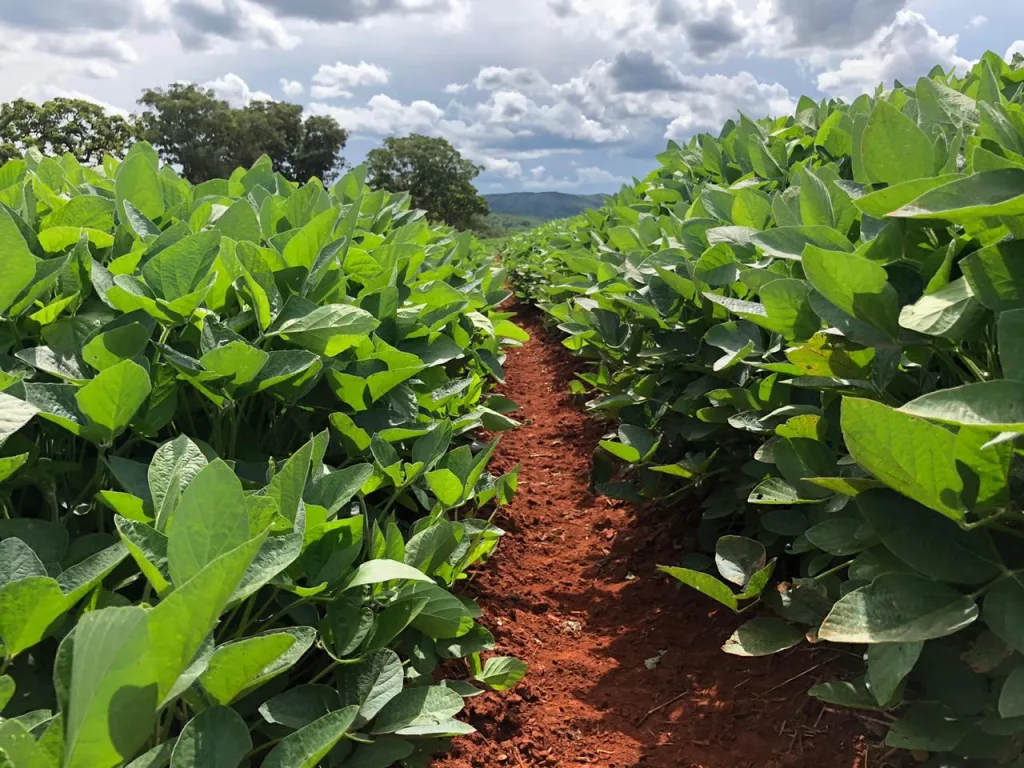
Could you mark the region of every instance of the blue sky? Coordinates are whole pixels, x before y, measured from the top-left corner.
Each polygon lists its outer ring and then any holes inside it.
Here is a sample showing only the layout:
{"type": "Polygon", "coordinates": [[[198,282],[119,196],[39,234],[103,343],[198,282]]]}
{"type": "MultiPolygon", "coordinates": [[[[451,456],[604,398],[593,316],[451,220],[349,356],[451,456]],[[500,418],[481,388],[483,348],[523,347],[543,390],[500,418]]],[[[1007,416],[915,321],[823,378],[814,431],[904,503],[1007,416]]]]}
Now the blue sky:
{"type": "Polygon", "coordinates": [[[663,0],[37,0],[25,3],[0,0],[0,100],[75,95],[131,112],[142,89],[181,80],[205,84],[236,105],[261,97],[298,102],[312,113],[332,115],[352,133],[345,157],[355,163],[386,136],[415,132],[444,136],[487,170],[477,181],[483,192],[556,190],[579,192],[612,191],[631,176],[646,174],[668,138],[684,140],[696,132],[714,130],[740,110],[753,116],[787,112],[800,95],[850,97],[896,78],[910,82],[936,65],[966,67],[986,50],[1024,50],[1024,4],[1002,0],[663,0]]]}

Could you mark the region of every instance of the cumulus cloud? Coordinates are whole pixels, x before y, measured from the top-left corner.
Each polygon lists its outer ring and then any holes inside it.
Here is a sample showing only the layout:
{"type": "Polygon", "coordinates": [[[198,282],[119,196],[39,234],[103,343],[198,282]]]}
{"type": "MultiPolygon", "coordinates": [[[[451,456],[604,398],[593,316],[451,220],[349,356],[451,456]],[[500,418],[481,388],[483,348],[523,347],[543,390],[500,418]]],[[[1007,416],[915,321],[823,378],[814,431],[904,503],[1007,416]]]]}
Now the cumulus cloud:
{"type": "Polygon", "coordinates": [[[355,23],[383,15],[425,15],[451,12],[457,9],[458,4],[453,0],[253,0],[253,2],[270,11],[276,16],[330,23],[355,23]]]}
{"type": "Polygon", "coordinates": [[[336,107],[318,102],[311,103],[309,107],[310,113],[332,116],[352,134],[373,137],[417,133],[434,134],[444,119],[444,110],[428,101],[420,100],[405,104],[385,94],[378,94],[371,98],[365,107],[346,108],[336,107]]]}
{"type": "Polygon", "coordinates": [[[1012,60],[1015,55],[1024,55],[1024,40],[1017,40],[1008,48],[1004,58],[1007,60],[1012,60]]]}
{"type": "Polygon", "coordinates": [[[232,106],[238,108],[244,107],[255,101],[275,101],[270,95],[264,92],[252,90],[243,78],[233,73],[229,73],[221,77],[204,83],[203,87],[214,91],[217,97],[226,101],[232,106]]]}
{"type": "Polygon", "coordinates": [[[208,50],[224,43],[250,43],[260,47],[284,49],[294,48],[299,42],[299,38],[288,31],[280,21],[245,0],[176,0],[167,9],[170,25],[185,48],[193,50],[208,50]]]}
{"type": "Polygon", "coordinates": [[[618,91],[640,93],[654,91],[668,91],[681,89],[683,82],[683,76],[679,69],[670,61],[657,57],[649,51],[633,50],[619,53],[614,59],[608,71],[610,77],[618,91]]]}
{"type": "Polygon", "coordinates": [[[290,80],[286,78],[281,78],[280,83],[281,89],[285,96],[291,98],[297,98],[303,95],[305,91],[304,85],[300,82],[296,80],[290,80]]]}
{"type": "Polygon", "coordinates": [[[555,177],[546,173],[546,169],[542,165],[532,170],[529,178],[523,180],[523,188],[529,190],[573,191],[586,187],[598,187],[611,191],[629,181],[624,177],[618,176],[604,169],[594,166],[576,168],[574,175],[566,177],[555,177]]]}
{"type": "Polygon", "coordinates": [[[70,35],[40,35],[36,40],[35,46],[38,51],[64,57],[100,60],[123,64],[138,62],[138,55],[131,45],[115,35],[90,32],[70,35]]]}
{"type": "Polygon", "coordinates": [[[983,15],[975,15],[969,20],[967,24],[967,28],[972,29],[976,29],[981,27],[988,23],[989,19],[983,15]]]}
{"type": "Polygon", "coordinates": [[[313,78],[312,96],[317,99],[350,98],[354,96],[349,89],[357,87],[388,84],[391,72],[381,67],[361,60],[358,65],[349,65],[339,62],[334,65],[322,65],[313,78]]]}
{"type": "Polygon", "coordinates": [[[473,82],[474,86],[479,90],[493,91],[502,90],[512,90],[524,93],[542,94],[551,92],[551,85],[537,70],[526,68],[520,68],[508,69],[504,67],[493,66],[482,68],[473,82]]]}
{"type": "Polygon", "coordinates": [[[444,91],[447,94],[451,94],[453,95],[461,93],[468,89],[469,85],[467,84],[451,83],[445,86],[444,91]]]}
{"type": "Polygon", "coordinates": [[[890,84],[895,80],[913,80],[925,74],[936,64],[946,68],[953,67],[963,70],[971,67],[971,62],[957,54],[958,36],[943,36],[930,26],[922,15],[909,11],[901,11],[893,22],[879,30],[874,37],[856,50],[855,55],[842,60],[836,68],[824,71],[817,78],[818,89],[829,94],[851,97],[870,91],[880,83],[890,84]]]}
{"type": "Polygon", "coordinates": [[[64,88],[52,83],[37,83],[23,86],[17,92],[18,97],[34,102],[39,103],[58,98],[76,99],[91,102],[100,106],[109,113],[127,117],[129,113],[125,110],[90,94],[77,90],[64,88]]]}
{"type": "Polygon", "coordinates": [[[810,3],[805,0],[774,0],[771,21],[787,33],[790,47],[801,48],[845,48],[855,46],[871,38],[879,30],[892,22],[895,16],[908,5],[909,0],[816,0],[810,3]]]}

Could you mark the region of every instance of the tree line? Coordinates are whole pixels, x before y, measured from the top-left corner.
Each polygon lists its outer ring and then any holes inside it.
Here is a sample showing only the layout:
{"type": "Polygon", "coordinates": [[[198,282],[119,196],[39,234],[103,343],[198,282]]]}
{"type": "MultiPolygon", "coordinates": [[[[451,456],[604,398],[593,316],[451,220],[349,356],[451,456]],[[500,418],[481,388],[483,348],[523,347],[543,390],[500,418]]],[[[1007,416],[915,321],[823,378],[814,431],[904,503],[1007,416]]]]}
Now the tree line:
{"type": "MultiPolygon", "coordinates": [[[[289,179],[302,184],[315,176],[328,183],[346,167],[342,153],[350,134],[331,116],[305,115],[302,105],[273,101],[254,101],[243,107],[234,107],[211,90],[192,83],[175,83],[166,88],[145,89],[138,103],[143,109],[129,117],[111,113],[90,101],[58,97],[40,104],[23,99],[0,104],[0,163],[19,156],[31,148],[53,155],[71,154],[84,164],[100,164],[104,155],[123,156],[134,141],[146,140],[158,150],[163,161],[175,166],[192,184],[229,176],[237,167],[249,167],[263,155],[270,157],[276,170],[289,179]]],[[[487,203],[472,184],[483,168],[464,158],[446,139],[416,135],[389,138],[367,155],[368,183],[375,188],[409,193],[415,207],[425,210],[431,219],[465,230],[488,213],[487,203]]]]}

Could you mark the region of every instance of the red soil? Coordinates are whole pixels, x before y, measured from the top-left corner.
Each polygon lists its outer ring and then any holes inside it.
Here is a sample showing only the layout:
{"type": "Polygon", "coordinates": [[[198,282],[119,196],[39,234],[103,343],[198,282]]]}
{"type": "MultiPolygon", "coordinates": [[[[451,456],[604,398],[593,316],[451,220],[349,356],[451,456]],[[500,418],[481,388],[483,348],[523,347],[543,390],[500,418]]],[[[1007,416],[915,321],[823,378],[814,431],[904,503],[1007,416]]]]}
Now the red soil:
{"type": "Polygon", "coordinates": [[[497,520],[508,532],[497,555],[469,587],[482,605],[485,623],[495,634],[500,654],[522,657],[531,667],[526,680],[512,693],[484,695],[470,701],[466,714],[480,733],[457,741],[453,753],[434,762],[435,768],[520,768],[539,766],[597,766],[604,768],[863,768],[865,747],[864,724],[848,715],[833,712],[805,694],[814,682],[841,675],[842,654],[834,649],[805,649],[766,659],[744,659],[726,655],[719,647],[741,621],[699,594],[682,588],[654,569],[657,564],[677,564],[692,547],[680,519],[684,510],[640,509],[593,495],[588,486],[591,456],[606,427],[586,416],[566,392],[577,364],[555,338],[548,334],[534,309],[519,306],[519,321],[533,336],[532,342],[510,353],[504,393],[522,407],[523,428],[504,436],[495,465],[503,472],[523,462],[517,500],[497,520]],[[653,670],[644,663],[661,655],[653,670]]]}

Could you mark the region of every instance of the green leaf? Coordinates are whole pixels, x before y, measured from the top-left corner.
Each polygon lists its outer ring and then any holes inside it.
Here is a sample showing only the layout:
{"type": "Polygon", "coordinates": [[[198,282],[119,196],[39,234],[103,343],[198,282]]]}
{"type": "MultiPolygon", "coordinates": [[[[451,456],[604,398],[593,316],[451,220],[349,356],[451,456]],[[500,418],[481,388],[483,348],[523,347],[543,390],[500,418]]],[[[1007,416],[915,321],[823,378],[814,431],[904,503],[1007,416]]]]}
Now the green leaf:
{"type": "Polygon", "coordinates": [[[921,642],[951,635],[972,624],[979,616],[978,607],[971,598],[941,583],[922,577],[899,574],[887,574],[877,578],[871,585],[851,592],[837,602],[819,629],[819,638],[832,642],[873,644],[890,643],[921,642]]]}
{"type": "Polygon", "coordinates": [[[998,319],[998,349],[1004,377],[1016,381],[1024,381],[1024,346],[1019,343],[1020,339],[1024,338],[1024,309],[1001,312],[998,319]]]}
{"type": "Polygon", "coordinates": [[[990,246],[974,252],[963,258],[959,263],[965,278],[979,302],[989,309],[1000,312],[1024,308],[1024,241],[1010,241],[990,246]]]}
{"type": "Polygon", "coordinates": [[[97,376],[77,392],[76,400],[81,411],[92,423],[102,427],[109,437],[114,437],[126,428],[139,410],[145,403],[151,391],[151,382],[145,368],[130,360],[126,360],[100,372],[97,376]]]}
{"type": "Polygon", "coordinates": [[[338,471],[327,474],[315,483],[308,497],[308,502],[327,508],[329,517],[337,514],[358,494],[360,490],[373,473],[373,466],[369,464],[358,464],[338,471]]]}
{"type": "Polygon", "coordinates": [[[713,576],[697,571],[678,567],[658,566],[659,570],[702,593],[734,611],[738,611],[738,599],[731,589],[713,576]]]}
{"type": "Polygon", "coordinates": [[[170,768],[237,768],[252,749],[252,743],[248,727],[239,714],[229,707],[212,707],[204,710],[186,724],[177,741],[171,757],[170,768]]]}
{"type": "Polygon", "coordinates": [[[154,649],[150,656],[157,672],[159,699],[162,701],[194,659],[218,620],[220,615],[264,541],[264,536],[258,536],[217,558],[183,585],[177,585],[174,591],[149,613],[150,633],[154,649]]]}
{"type": "Polygon", "coordinates": [[[338,690],[341,695],[341,706],[357,705],[359,709],[359,715],[356,722],[357,727],[361,727],[373,719],[388,703],[403,691],[404,671],[401,660],[395,652],[389,649],[382,649],[374,652],[357,665],[347,665],[342,668],[338,681],[338,690]]]}
{"type": "Polygon", "coordinates": [[[0,391],[0,447],[4,444],[10,436],[14,434],[28,424],[39,411],[35,406],[0,391]]]}
{"type": "MultiPolygon", "coordinates": [[[[273,669],[276,662],[298,642],[296,636],[289,632],[271,632],[262,635],[246,638],[220,646],[215,650],[208,667],[199,678],[199,682],[212,700],[222,705],[229,705],[244,693],[269,679],[268,671],[273,669]]],[[[313,643],[311,637],[303,652],[313,643]]]]}
{"type": "Polygon", "coordinates": [[[954,520],[961,520],[964,515],[960,498],[963,484],[956,466],[956,436],[945,429],[877,402],[854,398],[845,398],[842,408],[842,428],[847,448],[860,465],[891,487],[954,520]]]}
{"type": "Polygon", "coordinates": [[[269,700],[259,707],[259,711],[266,722],[281,725],[296,730],[303,728],[333,711],[341,709],[341,700],[338,689],[325,685],[308,684],[291,688],[269,700]]]}
{"type": "Polygon", "coordinates": [[[9,675],[0,676],[0,714],[4,710],[14,696],[16,689],[15,681],[9,675]]]}
{"type": "Polygon", "coordinates": [[[12,537],[0,541],[0,587],[29,578],[47,576],[47,571],[44,564],[37,555],[35,551],[19,538],[12,537]]]}
{"type": "Polygon", "coordinates": [[[986,594],[983,604],[983,618],[988,628],[1008,645],[1017,651],[1024,653],[1024,587],[1017,578],[1000,581],[986,594]]]}
{"type": "Polygon", "coordinates": [[[441,469],[426,473],[426,479],[431,491],[446,508],[452,508],[458,505],[463,496],[465,489],[461,481],[454,473],[447,469],[441,469]]]}
{"type": "Polygon", "coordinates": [[[857,504],[862,514],[886,548],[906,563],[925,575],[938,580],[960,584],[976,585],[989,582],[1003,571],[1004,566],[988,532],[984,530],[965,531],[952,521],[894,492],[886,490],[872,490],[857,496],[857,504]]]}
{"type": "Polygon", "coordinates": [[[764,251],[766,255],[778,258],[800,261],[807,247],[811,245],[831,251],[842,251],[850,253],[854,252],[854,245],[841,233],[832,227],[820,226],[782,226],[758,233],[752,237],[752,241],[764,251]]]}
{"type": "Polygon", "coordinates": [[[934,175],[935,160],[932,142],[924,131],[912,120],[887,101],[878,100],[863,132],[861,152],[865,169],[872,183],[896,184],[934,175]]]}
{"type": "Polygon", "coordinates": [[[355,346],[380,325],[379,321],[369,313],[356,307],[340,304],[317,306],[296,297],[292,297],[270,330],[267,336],[279,336],[293,341],[311,351],[326,357],[334,357],[355,346]]]}
{"type": "Polygon", "coordinates": [[[394,580],[406,580],[433,583],[432,579],[421,572],[417,569],[397,561],[382,559],[363,562],[356,570],[352,578],[346,585],[346,589],[352,589],[356,587],[388,582],[394,580]]]}
{"type": "Polygon", "coordinates": [[[151,663],[149,628],[146,611],[138,607],[106,609],[85,614],[79,621],[75,630],[69,706],[66,715],[65,768],[93,768],[118,765],[134,756],[152,734],[159,700],[156,673],[151,663]]]}
{"type": "Polygon", "coordinates": [[[924,296],[914,304],[903,307],[899,316],[899,323],[901,327],[924,334],[955,340],[962,338],[984,314],[984,308],[975,298],[970,285],[965,278],[960,278],[935,292],[924,296]]]}
{"type": "Polygon", "coordinates": [[[15,301],[24,289],[30,286],[35,276],[37,259],[33,254],[21,230],[15,221],[14,216],[5,206],[0,206],[0,251],[3,255],[2,266],[4,279],[0,285],[0,314],[5,313],[15,301]]]}
{"type": "Polygon", "coordinates": [[[30,577],[6,584],[0,588],[0,634],[8,657],[14,657],[41,641],[51,627],[68,609],[68,601],[56,580],[46,577],[30,577]]]}
{"type": "Polygon", "coordinates": [[[486,662],[481,670],[474,673],[474,679],[496,691],[506,691],[515,687],[525,676],[529,667],[521,660],[511,657],[492,657],[486,662]]]}
{"type": "Polygon", "coordinates": [[[903,679],[910,673],[920,656],[923,646],[923,642],[909,642],[905,643],[882,643],[868,646],[866,657],[867,663],[866,686],[880,706],[884,706],[891,701],[903,679]]]}
{"type": "Polygon", "coordinates": [[[424,686],[422,687],[405,689],[381,710],[373,724],[372,733],[377,734],[395,733],[399,735],[406,729],[443,725],[463,710],[463,698],[447,688],[436,686],[424,686]]]}
{"type": "Polygon", "coordinates": [[[67,600],[69,609],[105,578],[123,561],[128,557],[129,551],[125,545],[119,542],[97,553],[66,569],[57,577],[57,581],[67,600]]]}
{"type": "Polygon", "coordinates": [[[415,602],[426,600],[425,604],[411,623],[413,627],[435,640],[458,637],[469,631],[473,626],[473,618],[463,602],[457,597],[441,587],[425,583],[414,583],[403,588],[399,595],[399,600],[410,600],[415,602]]]}
{"type": "Polygon", "coordinates": [[[208,463],[201,450],[186,435],[181,435],[174,440],[164,444],[158,448],[149,467],[147,476],[148,488],[151,494],[156,515],[156,528],[164,532],[170,519],[171,514],[178,504],[182,493],[195,477],[208,463]]]}
{"type": "Polygon", "coordinates": [[[121,219],[126,213],[125,202],[129,202],[145,217],[154,220],[160,217],[164,211],[164,202],[162,186],[157,171],[158,160],[149,145],[136,145],[141,151],[131,152],[119,166],[115,180],[115,190],[117,210],[121,219]]]}
{"type": "Polygon", "coordinates": [[[928,192],[888,215],[895,217],[922,219],[939,219],[957,222],[969,222],[977,219],[1024,215],[1024,169],[1006,169],[982,172],[963,177],[928,192]]]}
{"type": "Polygon", "coordinates": [[[765,548],[761,543],[754,540],[738,536],[724,536],[718,540],[716,547],[716,564],[721,575],[728,581],[741,587],[745,586],[757,572],[764,568],[767,561],[765,548]]]}
{"type": "Polygon", "coordinates": [[[889,283],[886,271],[876,263],[857,255],[825,250],[809,244],[803,255],[803,268],[808,280],[825,299],[847,314],[882,331],[892,338],[897,336],[899,324],[900,305],[898,293],[889,283]]]}
{"type": "Polygon", "coordinates": [[[1005,380],[993,380],[934,392],[916,399],[901,408],[901,412],[938,422],[958,426],[978,427],[998,432],[1024,433],[1024,382],[1005,380]]]}
{"type": "Polygon", "coordinates": [[[751,620],[738,629],[726,642],[722,649],[727,653],[738,656],[753,657],[768,656],[792,648],[804,640],[804,632],[779,619],[766,617],[751,620]]]}
{"type": "Polygon", "coordinates": [[[168,546],[169,570],[174,584],[181,587],[207,566],[223,555],[243,545],[250,537],[248,512],[241,483],[229,467],[222,460],[217,460],[202,469],[187,487],[169,525],[168,546]]]}
{"type": "Polygon", "coordinates": [[[263,768],[315,768],[353,726],[359,711],[359,707],[352,706],[327,714],[309,725],[284,738],[267,756],[263,763],[263,768]]]}

